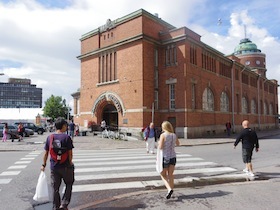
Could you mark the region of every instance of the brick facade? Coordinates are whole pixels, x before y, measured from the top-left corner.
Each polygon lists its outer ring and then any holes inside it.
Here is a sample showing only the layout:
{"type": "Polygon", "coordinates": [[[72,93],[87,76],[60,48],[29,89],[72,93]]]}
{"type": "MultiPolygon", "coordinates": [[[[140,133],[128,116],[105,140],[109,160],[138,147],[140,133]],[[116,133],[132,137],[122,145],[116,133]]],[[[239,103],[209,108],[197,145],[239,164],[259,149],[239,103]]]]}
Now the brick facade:
{"type": "MultiPolygon", "coordinates": [[[[105,117],[108,124],[124,127],[134,134],[138,134],[141,129],[152,121],[152,106],[155,105],[153,118],[156,126],[160,126],[163,120],[170,120],[176,129],[176,133],[181,137],[188,138],[224,132],[226,121],[231,121],[235,130],[239,130],[242,119],[248,119],[256,129],[266,129],[278,126],[278,118],[276,118],[278,112],[277,81],[265,79],[265,66],[259,67],[255,65],[253,69],[243,63],[246,59],[237,55],[226,56],[214,49],[201,42],[199,35],[185,27],[176,28],[159,18],[143,10],[139,10],[131,14],[113,21],[109,20],[105,25],[82,36],[81,41],[81,55],[77,57],[81,62],[81,85],[79,93],[73,94],[75,107],[74,105],[75,122],[85,127],[89,121],[99,124],[105,117]],[[221,103],[221,94],[226,94],[228,99],[226,103],[221,103]],[[174,100],[170,95],[170,89],[174,90],[174,100]],[[208,91],[203,100],[203,93],[208,91]],[[221,109],[225,106],[226,110],[221,109]]],[[[260,58],[265,60],[265,54],[258,54],[260,58]]]]}

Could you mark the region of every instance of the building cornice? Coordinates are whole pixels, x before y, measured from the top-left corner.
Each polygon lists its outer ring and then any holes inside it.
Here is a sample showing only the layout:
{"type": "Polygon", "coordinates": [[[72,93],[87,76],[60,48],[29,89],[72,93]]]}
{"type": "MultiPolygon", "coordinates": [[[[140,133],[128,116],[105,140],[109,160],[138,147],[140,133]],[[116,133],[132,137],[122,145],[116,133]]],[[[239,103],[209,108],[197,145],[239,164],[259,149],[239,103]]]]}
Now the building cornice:
{"type": "Polygon", "coordinates": [[[152,14],[143,9],[140,9],[136,11],[127,15],[112,21],[109,18],[106,23],[106,24],[103,25],[87,33],[86,33],[81,37],[80,41],[82,41],[100,33],[107,30],[108,29],[115,27],[136,18],[141,16],[145,16],[150,18],[157,22],[158,22],[168,28],[169,30],[177,28],[172,25],[166,22],[160,18],[155,15],[152,14]]]}
{"type": "Polygon", "coordinates": [[[143,39],[143,34],[140,34],[126,39],[125,40],[121,40],[118,42],[112,45],[101,48],[98,49],[82,55],[78,56],[77,55],[77,59],[81,60],[81,59],[94,55],[101,53],[105,51],[109,51],[116,48],[120,46],[122,46],[129,43],[143,39]]]}

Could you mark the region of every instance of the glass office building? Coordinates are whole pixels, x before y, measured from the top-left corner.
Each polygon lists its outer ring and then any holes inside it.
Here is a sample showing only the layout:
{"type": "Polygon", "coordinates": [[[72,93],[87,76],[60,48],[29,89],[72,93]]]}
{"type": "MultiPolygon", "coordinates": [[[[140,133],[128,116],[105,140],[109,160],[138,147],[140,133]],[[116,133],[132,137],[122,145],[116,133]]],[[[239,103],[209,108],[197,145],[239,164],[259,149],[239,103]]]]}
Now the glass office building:
{"type": "Polygon", "coordinates": [[[30,79],[9,78],[8,83],[0,83],[0,108],[42,108],[42,88],[37,88],[36,85],[32,84],[30,79]]]}

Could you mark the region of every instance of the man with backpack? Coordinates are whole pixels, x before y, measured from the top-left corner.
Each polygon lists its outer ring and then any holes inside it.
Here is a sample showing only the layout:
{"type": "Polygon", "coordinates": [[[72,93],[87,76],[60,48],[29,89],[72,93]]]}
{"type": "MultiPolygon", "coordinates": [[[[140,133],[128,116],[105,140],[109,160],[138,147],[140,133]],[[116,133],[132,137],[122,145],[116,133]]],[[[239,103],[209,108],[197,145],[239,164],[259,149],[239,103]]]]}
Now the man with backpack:
{"type": "Polygon", "coordinates": [[[44,149],[45,149],[45,153],[43,158],[43,162],[41,170],[44,171],[47,163],[48,155],[50,154],[51,183],[53,190],[53,210],[67,210],[71,199],[72,192],[72,188],[74,181],[74,165],[72,161],[73,154],[72,149],[74,148],[72,140],[70,136],[65,133],[68,129],[68,125],[67,121],[63,118],[60,117],[55,121],[56,133],[49,135],[47,138],[44,149]],[[66,186],[66,188],[61,201],[59,190],[62,179],[66,186]]]}

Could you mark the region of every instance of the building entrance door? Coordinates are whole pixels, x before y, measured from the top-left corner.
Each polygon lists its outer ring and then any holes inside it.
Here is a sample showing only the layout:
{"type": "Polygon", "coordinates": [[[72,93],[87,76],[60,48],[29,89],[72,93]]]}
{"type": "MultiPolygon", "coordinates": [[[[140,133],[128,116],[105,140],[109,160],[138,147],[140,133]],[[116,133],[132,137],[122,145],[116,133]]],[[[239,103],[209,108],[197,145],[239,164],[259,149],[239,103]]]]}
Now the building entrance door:
{"type": "Polygon", "coordinates": [[[109,104],[105,106],[103,110],[102,116],[102,120],[105,120],[107,126],[118,127],[118,114],[117,110],[115,106],[111,104],[109,104]]]}

